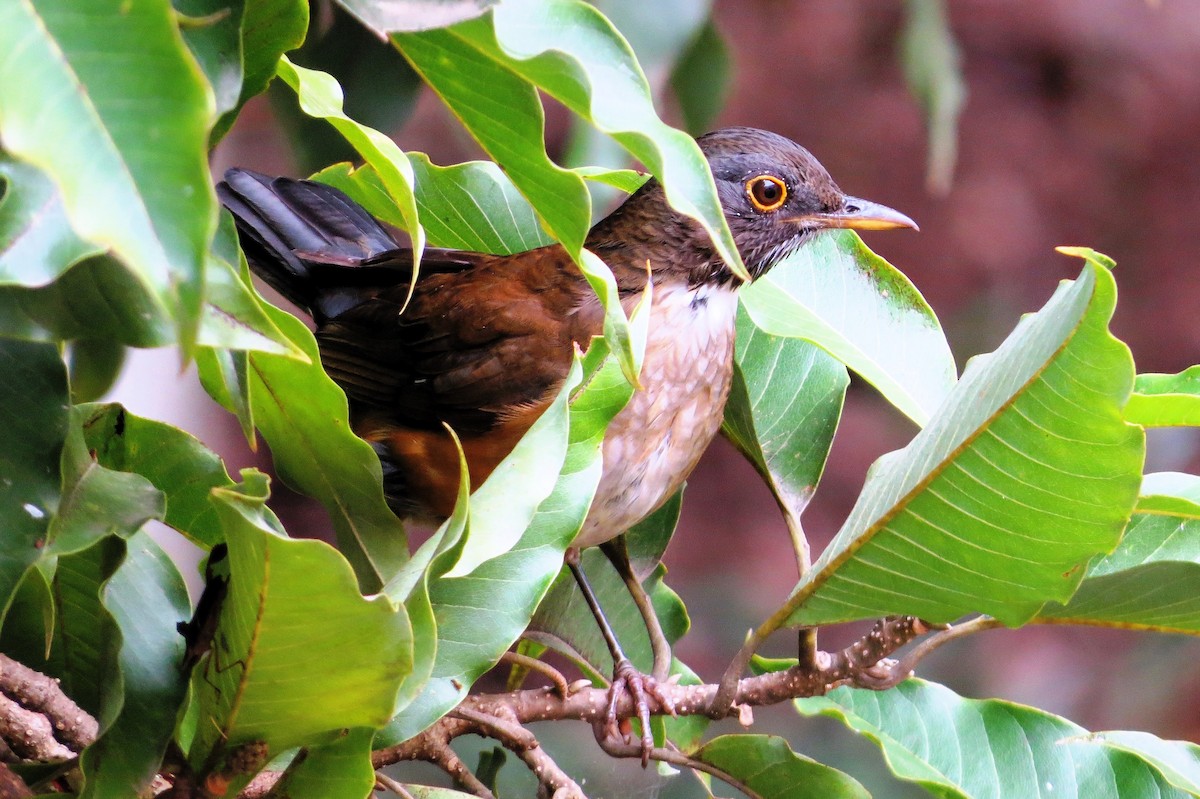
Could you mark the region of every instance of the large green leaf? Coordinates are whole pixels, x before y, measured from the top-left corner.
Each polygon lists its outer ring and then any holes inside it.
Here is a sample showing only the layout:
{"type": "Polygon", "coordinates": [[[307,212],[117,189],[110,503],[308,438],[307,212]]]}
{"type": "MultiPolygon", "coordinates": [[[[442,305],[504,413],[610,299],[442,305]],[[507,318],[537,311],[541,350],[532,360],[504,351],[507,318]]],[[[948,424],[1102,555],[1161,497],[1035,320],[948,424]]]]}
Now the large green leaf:
{"type": "Polygon", "coordinates": [[[810,625],[890,614],[912,614],[936,622],[950,621],[968,612],[985,612],[1012,626],[1025,623],[1049,600],[1066,601],[1082,579],[1087,560],[1115,548],[1133,507],[1140,481],[1145,441],[1142,429],[1123,422],[1121,411],[1134,381],[1130,351],[1106,329],[1116,300],[1111,272],[1089,260],[1077,281],[1065,282],[1040,312],[1026,317],[995,353],[974,359],[940,411],[904,450],[887,455],[871,469],[860,498],[839,533],[770,624],[810,625]]]}
{"type": "Polygon", "coordinates": [[[167,501],[164,522],[207,549],[223,540],[223,532],[208,496],[213,488],[229,488],[234,485],[219,457],[188,433],[165,423],[133,415],[117,403],[78,406],[86,445],[101,466],[122,472],[131,472],[142,476],[166,495],[167,501]]]}
{"type": "Polygon", "coordinates": [[[84,259],[69,268],[60,278],[47,285],[34,288],[19,286],[0,286],[0,336],[42,341],[58,341],[82,338],[102,338],[137,347],[165,346],[174,340],[174,331],[160,304],[150,290],[113,257],[104,255],[84,259]]]}
{"type": "Polygon", "coordinates": [[[186,694],[186,678],[179,666],[185,645],[175,626],[188,615],[190,608],[183,579],[167,554],[143,531],[128,540],[126,558],[100,592],[103,605],[114,620],[120,649],[116,664],[120,671],[109,678],[120,682],[121,690],[120,714],[82,756],[81,767],[85,782],[81,797],[118,799],[148,789],[155,778],[175,726],[176,717],[186,694]]]}
{"type": "Polygon", "coordinates": [[[1173,786],[1194,796],[1200,796],[1200,746],[1187,741],[1168,741],[1147,733],[1132,731],[1096,732],[1085,739],[1088,743],[1095,743],[1111,749],[1133,755],[1146,762],[1173,786]]]}
{"type": "MultiPolygon", "coordinates": [[[[160,346],[171,342],[173,333],[151,293],[113,258],[102,254],[76,262],[51,284],[39,286],[0,285],[0,335],[37,340],[54,341],[79,339],[141,347],[160,346]]],[[[303,358],[303,353],[280,332],[263,310],[263,304],[237,272],[238,252],[231,219],[227,216],[206,259],[208,280],[197,337],[200,344],[216,347],[263,351],[303,358]]]]}
{"type": "Polygon", "coordinates": [[[817,344],[877,388],[887,400],[920,425],[926,424],[954,384],[956,369],[947,343],[932,310],[905,276],[866,247],[855,231],[840,231],[823,234],[781,262],[772,271],[741,291],[741,302],[755,324],[769,335],[801,338],[817,344]]]}
{"type": "MultiPolygon", "coordinates": [[[[449,80],[448,64],[430,60],[428,51],[417,68],[451,106],[485,148],[503,166],[565,247],[576,256],[590,222],[590,205],[582,195],[582,185],[555,170],[542,153],[541,112],[533,87],[546,92],[617,141],[661,180],[668,199],[675,208],[696,219],[709,232],[721,257],[736,271],[744,271],[703,156],[691,136],[665,125],[656,114],[646,80],[627,42],[598,10],[578,0],[518,0],[499,4],[490,15],[439,32],[436,48],[458,54],[469,48],[491,68],[509,71],[518,79],[506,81],[517,104],[505,108],[503,96],[486,97],[487,109],[466,110],[464,101],[491,90],[490,84],[482,81],[454,87],[453,92],[438,87],[449,80]],[[515,152],[502,140],[511,138],[516,115],[537,110],[524,130],[522,143],[532,160],[510,158],[515,152]],[[538,186],[538,175],[554,173],[570,194],[555,199],[538,186]]],[[[393,37],[408,57],[412,41],[431,34],[414,34],[393,37]]]]}
{"type": "Polygon", "coordinates": [[[0,136],[7,152],[42,169],[58,185],[71,227],[87,240],[112,252],[150,289],[158,302],[171,312],[185,345],[193,341],[200,316],[205,254],[216,223],[216,204],[206,162],[207,141],[213,113],[213,98],[178,31],[172,7],[156,0],[102,0],[81,4],[68,0],[34,3],[22,0],[0,5],[0,119],[0,136]]]}
{"type": "Polygon", "coordinates": [[[265,90],[275,75],[277,62],[282,54],[298,47],[304,42],[309,22],[309,5],[303,0],[256,0],[230,5],[219,0],[187,0],[194,13],[220,15],[225,8],[234,12],[223,18],[205,20],[210,24],[199,26],[203,32],[185,29],[185,38],[205,72],[217,98],[218,119],[212,133],[212,144],[224,136],[247,100],[265,90]]]}
{"type": "MultiPolygon", "coordinates": [[[[408,158],[414,169],[416,204],[431,246],[485,253],[506,254],[524,251],[553,243],[540,226],[533,208],[493,162],[474,161],[443,167],[432,164],[424,153],[410,152],[408,158]]],[[[314,178],[342,189],[375,216],[393,225],[399,225],[402,220],[395,205],[386,194],[375,170],[368,165],[352,170],[348,164],[338,164],[320,172],[314,178]]]]}
{"type": "Polygon", "coordinates": [[[1036,621],[1121,627],[1200,635],[1200,563],[1200,477],[1182,474],[1146,474],[1137,507],[1120,545],[1109,555],[1090,565],[1086,577],[1077,591],[1065,605],[1050,603],[1039,613],[1036,621]]]}
{"type": "Polygon", "coordinates": [[[4,525],[0,540],[0,621],[4,617],[18,585],[29,566],[40,557],[39,545],[44,541],[51,517],[57,507],[60,488],[60,457],[68,428],[68,395],[65,366],[54,346],[0,338],[0,371],[5,377],[0,382],[0,418],[6,420],[0,426],[0,516],[4,525]]]}
{"type": "Polygon", "coordinates": [[[1001,701],[964,699],[941,685],[911,679],[886,692],[839,688],[822,697],[795,700],[802,715],[830,715],[879,745],[892,771],[902,780],[917,783],[936,796],[951,799],[1023,799],[1052,796],[1064,799],[1182,799],[1187,795],[1172,788],[1162,776],[1136,757],[1080,743],[1074,739],[1088,732],[1069,721],[1037,709],[1001,701]]]}
{"type": "Polygon", "coordinates": [[[81,425],[81,412],[73,408],[71,423],[63,450],[61,469],[62,487],[60,502],[46,533],[45,552],[56,556],[82,551],[112,533],[126,539],[152,519],[161,519],[164,512],[164,495],[142,475],[109,469],[99,464],[85,443],[81,425]]]}
{"type": "Polygon", "coordinates": [[[1200,426],[1200,366],[1193,366],[1177,374],[1143,374],[1137,376],[1133,393],[1125,409],[1127,421],[1149,427],[1180,426],[1200,426]]]}
{"type": "MultiPolygon", "coordinates": [[[[266,309],[276,325],[309,357],[309,363],[261,352],[250,355],[247,380],[255,424],[270,446],[278,474],[289,485],[321,501],[330,514],[341,550],[353,565],[365,592],[376,591],[407,558],[407,544],[403,526],[387,507],[383,497],[381,466],[373,449],[350,430],[347,401],[343,392],[328,378],[320,366],[316,342],[309,330],[297,319],[272,307],[266,309]]],[[[206,361],[200,365],[206,374],[217,364],[206,361]]]]}
{"type": "Polygon", "coordinates": [[[272,755],[294,746],[334,742],[346,728],[381,726],[390,717],[398,688],[412,667],[411,632],[406,614],[384,597],[362,598],[347,562],[328,545],[315,541],[288,540],[276,532],[277,523],[265,506],[265,477],[246,471],[244,489],[216,489],[213,494],[229,548],[230,578],[211,652],[197,665],[192,687],[201,718],[188,756],[194,767],[209,770],[220,765],[220,754],[248,742],[264,742],[272,755]]]}
{"type": "Polygon", "coordinates": [[[248,274],[241,265],[242,258],[237,242],[237,235],[231,215],[224,212],[208,260],[207,291],[197,343],[208,347],[265,352],[287,355],[304,360],[307,356],[281,332],[264,310],[265,304],[253,290],[248,278],[243,278],[242,274],[248,274]]]}
{"type": "Polygon", "coordinates": [[[721,736],[707,743],[691,756],[721,770],[740,781],[760,799],[870,799],[870,795],[863,786],[847,774],[792,751],[785,739],[776,736],[736,734],[721,736]]]}
{"type": "Polygon", "coordinates": [[[0,178],[3,182],[3,191],[0,197],[0,284],[12,284],[32,287],[46,284],[57,278],[70,266],[85,257],[100,253],[103,249],[79,238],[71,228],[60,194],[52,181],[39,170],[0,151],[0,178]]]}
{"type": "Polygon", "coordinates": [[[340,4],[381,37],[386,37],[390,32],[424,30],[448,26],[484,13],[499,0],[338,0],[340,4]]]}
{"type": "Polygon", "coordinates": [[[343,111],[341,88],[333,77],[325,73],[295,65],[284,56],[278,61],[278,74],[296,93],[302,109],[311,116],[326,119],[371,165],[397,211],[403,227],[410,235],[417,261],[424,246],[425,234],[420,224],[413,191],[414,176],[412,167],[403,151],[389,138],[381,132],[350,119],[343,111]]]}
{"type": "Polygon", "coordinates": [[[121,637],[112,615],[102,604],[101,593],[106,583],[123,561],[126,553],[126,541],[117,536],[107,536],[88,548],[58,558],[51,585],[54,619],[48,662],[28,664],[58,679],[64,692],[95,718],[103,729],[112,724],[121,705],[123,691],[117,658],[121,637]]]}
{"type": "Polygon", "coordinates": [[[839,420],[849,379],[845,367],[830,355],[802,339],[771,336],[755,326],[743,307],[738,312],[734,378],[721,430],[752,463],[770,487],[793,532],[799,534],[799,516],[814,493],[825,464],[839,420]]]}
{"type": "MultiPolygon", "coordinates": [[[[505,490],[521,493],[545,491],[516,474],[499,470],[470,497],[470,521],[461,557],[452,549],[435,559],[428,592],[437,616],[438,652],[432,678],[422,695],[390,725],[376,745],[404,740],[419,732],[457,704],[474,681],[490,668],[526,628],[537,606],[561,568],[563,552],[581,528],[599,480],[602,463],[600,449],[606,425],[624,405],[633,391],[602,342],[594,339],[583,361],[583,372],[589,376],[567,406],[566,400],[582,378],[577,366],[560,396],[536,423],[565,436],[565,459],[560,447],[542,447],[543,456],[561,464],[552,488],[520,529],[506,517],[519,511],[509,507],[515,498],[505,490]],[[520,534],[502,550],[480,539],[493,523],[520,534]],[[462,575],[464,564],[480,564],[462,575]],[[491,558],[479,563],[481,551],[491,558]],[[458,577],[443,576],[452,568],[458,577]]],[[[525,460],[539,454],[524,452],[530,438],[525,436],[509,458],[525,460]]]]}
{"type": "Polygon", "coordinates": [[[331,743],[308,748],[289,765],[281,779],[272,790],[279,796],[285,796],[289,799],[361,799],[370,795],[375,782],[375,773],[371,763],[371,745],[373,730],[365,727],[345,731],[331,743]]]}

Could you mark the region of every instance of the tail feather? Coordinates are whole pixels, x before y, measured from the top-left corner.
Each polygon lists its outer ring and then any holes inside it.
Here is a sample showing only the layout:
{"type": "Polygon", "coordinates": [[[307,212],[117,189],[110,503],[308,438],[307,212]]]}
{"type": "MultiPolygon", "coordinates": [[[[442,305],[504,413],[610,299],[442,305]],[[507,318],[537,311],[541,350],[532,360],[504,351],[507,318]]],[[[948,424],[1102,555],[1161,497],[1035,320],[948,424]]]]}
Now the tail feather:
{"type": "Polygon", "coordinates": [[[338,189],[311,181],[271,177],[246,169],[231,169],[217,188],[219,199],[234,215],[245,252],[253,270],[291,302],[312,311],[323,286],[313,273],[313,263],[337,263],[353,265],[400,246],[388,231],[356,203],[338,189]]]}

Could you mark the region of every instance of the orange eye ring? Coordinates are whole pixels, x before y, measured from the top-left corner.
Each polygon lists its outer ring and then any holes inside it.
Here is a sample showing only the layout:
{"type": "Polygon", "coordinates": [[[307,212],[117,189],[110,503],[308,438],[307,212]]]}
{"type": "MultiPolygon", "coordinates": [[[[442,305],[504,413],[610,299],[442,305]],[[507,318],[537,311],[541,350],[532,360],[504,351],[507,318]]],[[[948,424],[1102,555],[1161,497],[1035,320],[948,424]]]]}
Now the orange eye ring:
{"type": "Polygon", "coordinates": [[[780,179],[770,175],[762,175],[749,179],[745,184],[746,192],[755,209],[761,212],[772,212],[777,210],[786,202],[788,193],[786,184],[780,179]]]}

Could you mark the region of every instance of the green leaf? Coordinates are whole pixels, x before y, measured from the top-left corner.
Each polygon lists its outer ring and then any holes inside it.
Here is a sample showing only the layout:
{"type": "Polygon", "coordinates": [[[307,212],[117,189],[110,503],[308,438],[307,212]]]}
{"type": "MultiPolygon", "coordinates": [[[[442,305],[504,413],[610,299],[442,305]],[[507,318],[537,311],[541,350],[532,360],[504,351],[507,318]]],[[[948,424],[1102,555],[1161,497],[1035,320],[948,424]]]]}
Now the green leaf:
{"type": "Polygon", "coordinates": [[[111,534],[129,538],[151,519],[162,519],[164,512],[164,495],[141,475],[108,469],[98,463],[85,443],[81,427],[82,413],[77,409],[72,412],[71,424],[63,451],[61,470],[63,483],[59,505],[46,533],[45,552],[49,555],[62,555],[82,551],[111,534]]]}
{"type": "Polygon", "coordinates": [[[126,348],[118,342],[108,339],[80,339],[70,343],[67,360],[72,403],[90,402],[109,392],[116,383],[125,361],[126,348]]]}
{"type": "Polygon", "coordinates": [[[390,33],[398,31],[419,31],[448,26],[485,13],[498,0],[398,0],[337,0],[341,5],[380,37],[385,37],[390,33]]]}
{"type": "Polygon", "coordinates": [[[870,795],[863,786],[847,774],[792,751],[786,740],[778,736],[736,734],[721,736],[707,743],[691,756],[721,770],[745,784],[755,796],[765,799],[870,799],[870,795]]]}
{"type": "Polygon", "coordinates": [[[0,136],[8,153],[43,170],[57,185],[72,228],[87,241],[111,251],[173,316],[182,342],[189,346],[199,322],[203,289],[204,259],[216,222],[216,203],[206,161],[207,140],[213,113],[212,98],[175,25],[174,12],[168,4],[151,0],[100,0],[81,5],[70,0],[5,3],[0,10],[0,83],[6,87],[0,99],[0,136]]]}
{"type": "MultiPolygon", "coordinates": [[[[309,6],[302,0],[255,0],[236,4],[242,6],[222,27],[232,24],[236,27],[235,35],[230,36],[227,30],[213,37],[211,53],[205,53],[203,44],[198,43],[195,36],[187,35],[188,41],[208,75],[218,97],[218,118],[212,133],[212,143],[219,141],[231,127],[242,107],[249,99],[263,92],[274,77],[278,60],[283,54],[303,44],[309,25],[309,6]],[[239,60],[218,60],[223,56],[227,59],[232,52],[238,53],[239,60]]],[[[219,4],[222,0],[193,0],[205,8],[210,3],[219,4]]],[[[213,5],[213,13],[220,13],[220,5],[213,5]]]]}
{"type": "MultiPolygon", "coordinates": [[[[563,552],[581,528],[599,480],[602,463],[600,449],[607,424],[625,404],[633,391],[601,340],[593,340],[583,360],[583,374],[589,375],[566,406],[566,399],[580,380],[579,370],[570,375],[561,394],[537,422],[547,429],[562,430],[563,419],[567,420],[565,460],[559,452],[544,452],[544,457],[562,463],[552,489],[523,528],[519,540],[509,542],[507,550],[499,552],[490,543],[475,543],[483,534],[474,526],[482,519],[510,514],[509,504],[519,497],[504,496],[498,486],[512,484],[513,475],[498,471],[471,496],[470,515],[471,525],[461,559],[451,549],[434,561],[429,587],[431,603],[437,616],[438,646],[433,676],[424,693],[375,740],[378,747],[414,736],[458,703],[474,681],[489,669],[524,631],[537,606],[561,568],[563,552]],[[452,564],[459,573],[464,563],[477,563],[480,550],[491,556],[463,577],[443,577],[452,564]],[[497,488],[488,488],[495,479],[497,488]]],[[[509,458],[525,460],[528,434],[509,458]]],[[[517,492],[541,491],[526,480],[517,492]]]]}
{"type": "Polygon", "coordinates": [[[370,795],[375,782],[375,774],[371,762],[371,743],[374,732],[371,728],[358,728],[345,731],[331,743],[308,748],[291,763],[273,789],[277,795],[297,799],[361,799],[370,795]]]}
{"type": "Polygon", "coordinates": [[[236,416],[250,450],[257,450],[257,440],[254,429],[254,422],[249,391],[249,356],[247,352],[201,347],[196,352],[197,371],[203,388],[217,403],[236,416]]]}
{"type": "Polygon", "coordinates": [[[186,680],[179,666],[185,645],[175,625],[191,611],[184,581],[168,555],[143,531],[129,539],[126,557],[100,593],[103,604],[115,622],[120,649],[117,664],[120,672],[112,677],[122,686],[119,716],[82,755],[81,766],[84,776],[84,799],[121,798],[148,789],[158,774],[158,768],[174,730],[176,717],[186,694],[186,680]]]}
{"type": "MultiPolygon", "coordinates": [[[[445,79],[445,65],[427,61],[417,68],[460,116],[488,152],[501,164],[538,210],[552,232],[573,255],[577,255],[590,222],[590,202],[566,205],[567,195],[556,200],[563,206],[552,210],[542,190],[534,194],[523,178],[528,165],[502,156],[495,148],[510,149],[501,141],[516,116],[538,103],[531,91],[536,86],[615,139],[662,182],[668,201],[679,211],[696,219],[709,233],[721,258],[736,272],[745,273],[704,158],[692,137],[663,123],[655,111],[646,79],[627,42],[599,11],[580,0],[519,0],[498,5],[489,17],[473,20],[441,32],[457,40],[456,53],[463,43],[489,61],[529,83],[524,93],[516,83],[511,91],[524,97],[516,106],[494,108],[500,97],[488,97],[488,113],[497,113],[494,119],[479,116],[480,110],[473,111],[470,122],[461,100],[491,85],[483,81],[449,96],[433,81],[445,79]]],[[[542,148],[541,109],[524,131],[525,145],[529,150],[542,148]]],[[[429,33],[394,37],[407,57],[411,40],[429,33]]],[[[534,154],[534,174],[547,172],[548,158],[534,154]]],[[[569,195],[578,201],[581,184],[576,184],[569,195]]]]}
{"type": "Polygon", "coordinates": [[[102,249],[78,237],[72,229],[64,208],[61,195],[49,177],[33,166],[18,161],[0,151],[0,178],[4,185],[0,200],[0,285],[8,284],[32,287],[44,285],[58,278],[71,265],[86,257],[100,253],[102,249]]]}
{"type": "Polygon", "coordinates": [[[294,65],[284,56],[279,61],[277,73],[296,93],[302,110],[311,116],[326,119],[373,167],[389,197],[398,211],[404,228],[411,235],[415,261],[419,261],[420,254],[424,247],[425,233],[420,224],[413,191],[414,177],[412,167],[403,151],[386,135],[347,117],[342,109],[342,91],[334,78],[328,74],[294,65]]]}
{"type": "MultiPolygon", "coordinates": [[[[99,255],[75,264],[54,282],[42,287],[0,286],[0,335],[37,340],[55,341],[77,339],[108,341],[136,347],[153,347],[171,343],[173,334],[154,297],[113,258],[99,255]]],[[[239,256],[231,222],[227,216],[207,257],[208,283],[197,336],[199,343],[210,346],[270,352],[303,358],[303,353],[282,334],[263,310],[263,304],[239,275],[235,265],[239,256]]]]}
{"type": "MultiPolygon", "coordinates": [[[[569,570],[563,568],[530,622],[526,637],[548,645],[571,658],[595,677],[610,678],[613,670],[612,659],[598,626],[569,570]]],[[[603,553],[597,547],[583,551],[582,566],[611,626],[628,657],[642,672],[649,673],[652,665],[652,651],[645,624],[624,582],[603,553]]],[[[662,573],[655,569],[673,533],[679,517],[682,496],[681,492],[625,534],[632,561],[652,572],[643,584],[648,592],[661,585],[662,573]]],[[[687,631],[689,623],[685,609],[676,595],[663,587],[664,613],[658,614],[668,640],[673,643],[687,631]]]]}
{"type": "Polygon", "coordinates": [[[924,107],[928,132],[928,163],[925,182],[931,193],[943,195],[950,190],[957,153],[957,123],[967,96],[966,84],[962,74],[961,56],[950,26],[946,0],[908,0],[906,23],[901,35],[901,60],[909,90],[924,107]]]}
{"type": "Polygon", "coordinates": [[[29,665],[60,680],[64,692],[95,718],[103,729],[112,724],[122,704],[122,686],[117,656],[122,638],[111,614],[102,604],[101,594],[106,582],[121,564],[126,554],[126,542],[118,536],[107,536],[88,548],[58,558],[52,583],[55,622],[49,660],[45,665],[33,663],[29,665]]]}
{"type": "Polygon", "coordinates": [[[460,792],[456,790],[419,785],[405,785],[406,790],[413,796],[413,799],[471,799],[474,795],[460,792]]]}
{"type": "Polygon", "coordinates": [[[161,305],[149,290],[115,259],[108,256],[97,256],[78,262],[52,283],[40,287],[0,286],[0,336],[42,341],[58,341],[82,338],[103,338],[136,347],[156,347],[173,343],[174,333],[161,305]]]}
{"type": "Polygon", "coordinates": [[[242,87],[242,60],[241,25],[246,3],[242,0],[170,0],[176,13],[180,35],[200,69],[211,90],[215,102],[213,112],[218,116],[226,115],[237,106],[242,87]]]}
{"type": "Polygon", "coordinates": [[[1200,426],[1200,366],[1193,366],[1175,375],[1161,374],[1143,374],[1137,376],[1133,392],[1125,409],[1126,421],[1148,427],[1185,426],[1200,426]]]}
{"type": "Polygon", "coordinates": [[[1200,504],[1200,478],[1192,475],[1158,474],[1146,476],[1137,508],[1117,549],[1089,566],[1087,575],[1077,591],[1065,605],[1053,603],[1043,608],[1035,621],[1044,623],[1085,624],[1200,635],[1200,597],[1194,587],[1200,584],[1200,504]]]}
{"type": "Polygon", "coordinates": [[[551,234],[577,257],[591,222],[590,199],[582,177],[555,165],[546,154],[544,140],[544,113],[534,87],[488,55],[469,44],[455,28],[395,35],[392,40],[412,66],[443,100],[532,205],[551,234]]]}
{"type": "Polygon", "coordinates": [[[891,614],[911,614],[940,623],[970,612],[985,612],[1012,626],[1027,622],[1049,600],[1065,601],[1082,581],[1087,560],[1115,548],[1135,501],[1144,455],[1144,431],[1123,421],[1121,412],[1134,378],[1129,350],[1106,329],[1115,303],[1115,286],[1109,271],[1089,262],[1076,282],[1065,282],[1041,311],[1024,319],[995,353],[974,359],[938,414],[904,450],[887,455],[873,467],[856,506],[834,540],[772,621],[804,626],[891,614]]]}
{"type": "Polygon", "coordinates": [[[770,335],[803,338],[821,347],[876,387],[885,398],[919,425],[926,424],[955,383],[956,368],[947,343],[932,310],[905,276],[867,248],[854,231],[838,231],[820,235],[740,293],[741,303],[757,327],[770,335]]]}
{"type": "Polygon", "coordinates": [[[285,355],[304,360],[307,356],[281,332],[264,310],[265,304],[253,290],[251,284],[241,276],[249,273],[243,268],[239,268],[243,258],[237,244],[237,235],[231,215],[224,212],[208,262],[207,294],[197,342],[205,347],[266,352],[285,355]]]}
{"type": "Polygon", "coordinates": [[[1128,731],[1094,732],[1084,741],[1136,756],[1150,765],[1174,787],[1193,795],[1200,795],[1200,746],[1187,741],[1167,741],[1145,732],[1128,731]]]}
{"type": "Polygon", "coordinates": [[[270,446],[278,474],[288,485],[321,501],[331,516],[341,552],[351,561],[364,592],[374,592],[408,559],[404,526],[385,505],[379,458],[366,442],[354,435],[350,427],[346,397],[320,367],[317,345],[311,333],[300,321],[279,309],[265,308],[274,322],[308,357],[309,363],[266,353],[253,353],[249,358],[248,387],[255,424],[270,446]]]}
{"type": "Polygon", "coordinates": [[[935,796],[956,799],[991,797],[1019,799],[1049,795],[1069,799],[1180,799],[1184,796],[1138,758],[1077,742],[1077,737],[1087,732],[1070,721],[1037,709],[997,700],[967,700],[938,684],[912,679],[884,692],[839,687],[825,696],[796,700],[795,705],[802,715],[830,715],[880,746],[889,766],[899,779],[918,784],[935,796]]]}
{"type": "Polygon", "coordinates": [[[0,536],[0,621],[4,617],[25,571],[40,557],[39,545],[44,541],[51,517],[57,507],[60,488],[60,458],[68,427],[68,392],[65,366],[54,346],[0,338],[0,374],[6,376],[0,382],[0,415],[5,421],[0,427],[0,517],[5,520],[4,534],[0,536]]]}
{"type": "Polygon", "coordinates": [[[285,539],[274,530],[277,523],[265,506],[265,477],[244,471],[245,490],[217,489],[212,493],[229,548],[230,581],[211,652],[196,666],[192,689],[201,717],[188,757],[195,768],[212,769],[223,751],[261,740],[272,755],[296,746],[335,742],[346,728],[382,726],[391,715],[398,687],[412,668],[411,632],[406,614],[382,596],[363,599],[347,562],[328,545],[317,541],[285,539]]]}
{"type": "MultiPolygon", "coordinates": [[[[351,118],[382,131],[399,131],[411,116],[424,86],[420,79],[386,37],[380,36],[333,3],[299,49],[288,56],[294,63],[331,74],[337,78],[345,94],[344,112],[351,118]]],[[[287,134],[295,161],[300,171],[312,173],[338,161],[360,160],[354,150],[338,132],[324,121],[305,115],[296,105],[291,91],[277,83],[269,94],[273,111],[287,134]]]]}
{"type": "Polygon", "coordinates": [[[134,415],[117,403],[80,406],[81,423],[87,449],[93,453],[99,465],[113,470],[141,475],[166,496],[167,501],[164,522],[207,550],[224,540],[216,510],[208,499],[212,489],[234,487],[220,458],[190,434],[168,424],[134,415]]]}
{"type": "Polygon", "coordinates": [[[734,381],[725,409],[722,431],[751,462],[770,487],[794,534],[800,534],[799,517],[814,492],[825,464],[839,420],[849,379],[845,366],[815,346],[800,339],[771,336],[756,326],[743,307],[738,310],[734,381]]]}
{"type": "Polygon", "coordinates": [[[711,17],[699,28],[671,71],[670,82],[687,130],[695,136],[712,129],[720,111],[724,106],[732,84],[732,60],[724,40],[711,17]]]}
{"type": "MultiPolygon", "coordinates": [[[[417,210],[425,228],[429,246],[495,254],[510,254],[553,243],[540,227],[532,207],[493,162],[474,161],[443,167],[432,164],[426,154],[412,152],[407,154],[414,171],[417,210]]],[[[402,217],[382,186],[376,171],[368,165],[355,169],[346,164],[338,164],[320,172],[313,178],[339,188],[361,204],[373,215],[393,225],[402,225],[402,217]]]]}

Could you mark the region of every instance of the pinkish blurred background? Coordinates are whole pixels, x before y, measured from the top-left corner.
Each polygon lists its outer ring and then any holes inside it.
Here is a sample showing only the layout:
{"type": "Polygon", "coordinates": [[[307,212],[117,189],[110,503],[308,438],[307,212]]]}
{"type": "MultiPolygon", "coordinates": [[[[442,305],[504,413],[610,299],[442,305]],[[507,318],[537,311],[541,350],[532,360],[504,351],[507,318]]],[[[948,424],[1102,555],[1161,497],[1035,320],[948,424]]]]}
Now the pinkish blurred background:
{"type": "MultiPolygon", "coordinates": [[[[1038,309],[1061,279],[1076,276],[1079,262],[1054,253],[1055,245],[1089,245],[1115,258],[1121,296],[1113,328],[1131,347],[1141,371],[1174,372],[1200,361],[1200,289],[1193,275],[1200,204],[1200,7],[1192,0],[1046,0],[1036,3],[954,0],[949,20],[962,53],[968,99],[960,121],[958,165],[948,194],[933,197],[925,188],[926,138],[921,109],[906,89],[897,54],[905,6],[898,0],[725,0],[713,10],[735,65],[734,83],[718,123],[764,127],[791,137],[813,150],[846,191],[900,208],[922,224],[921,234],[868,234],[868,244],[908,274],[940,316],[959,362],[995,347],[1023,313],[1038,309]]],[[[1194,639],[1070,627],[991,632],[944,648],[920,672],[970,696],[1010,698],[1060,713],[1091,729],[1133,728],[1200,742],[1200,649],[1194,639]]],[[[691,480],[681,525],[666,558],[672,584],[691,608],[694,627],[677,652],[704,676],[714,678],[750,628],[786,596],[795,581],[787,535],[770,497],[750,469],[724,440],[715,444],[691,480]]],[[[822,486],[804,521],[818,549],[840,526],[874,458],[906,443],[915,430],[869,389],[855,383],[822,486]]],[[[268,462],[268,453],[249,454],[235,425],[188,377],[148,394],[145,381],[172,374],[177,362],[172,354],[140,353],[116,393],[135,410],[190,428],[223,453],[231,468],[268,462]]],[[[265,101],[251,105],[215,157],[214,175],[235,164],[288,174],[301,172],[265,101]]],[[[480,155],[451,118],[427,92],[416,98],[414,116],[391,132],[404,149],[425,151],[443,165],[480,155]]],[[[1192,431],[1165,431],[1152,436],[1149,471],[1200,469],[1200,442],[1192,431]]],[[[293,533],[317,534],[326,524],[320,508],[275,483],[275,507],[293,533]]],[[[549,134],[553,152],[565,138],[566,114],[552,109],[549,134]]],[[[860,628],[823,633],[825,648],[846,643],[860,628]]],[[[791,637],[774,643],[772,654],[792,654],[791,637]]],[[[779,729],[815,724],[790,718],[772,723],[779,729]]]]}

